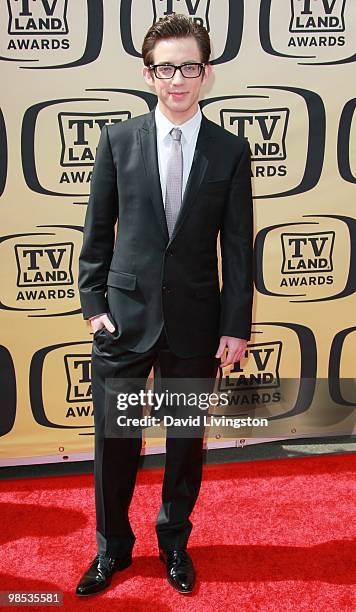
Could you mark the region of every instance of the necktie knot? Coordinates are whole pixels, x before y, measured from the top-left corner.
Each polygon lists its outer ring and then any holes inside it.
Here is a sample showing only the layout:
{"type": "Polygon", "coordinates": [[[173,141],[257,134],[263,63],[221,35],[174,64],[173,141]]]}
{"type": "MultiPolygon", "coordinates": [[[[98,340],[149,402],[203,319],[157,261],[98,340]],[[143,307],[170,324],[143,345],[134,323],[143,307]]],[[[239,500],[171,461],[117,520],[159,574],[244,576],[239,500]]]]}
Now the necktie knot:
{"type": "Polygon", "coordinates": [[[182,132],[180,128],[172,128],[172,129],[170,132],[172,139],[179,142],[181,141],[182,132]]]}

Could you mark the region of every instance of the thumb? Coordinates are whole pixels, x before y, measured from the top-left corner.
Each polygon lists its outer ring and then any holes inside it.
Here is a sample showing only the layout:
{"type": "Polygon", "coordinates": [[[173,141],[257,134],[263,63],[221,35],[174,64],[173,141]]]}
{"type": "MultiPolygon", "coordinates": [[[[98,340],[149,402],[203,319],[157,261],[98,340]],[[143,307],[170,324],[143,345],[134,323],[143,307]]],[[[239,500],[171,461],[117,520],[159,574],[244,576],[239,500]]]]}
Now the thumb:
{"type": "Polygon", "coordinates": [[[226,345],[226,341],[224,337],[221,337],[220,340],[219,346],[217,352],[215,356],[216,358],[220,358],[223,353],[224,350],[226,345]]]}
{"type": "Polygon", "coordinates": [[[106,314],[105,316],[105,320],[103,321],[105,326],[108,331],[113,332],[115,331],[115,327],[110,320],[106,314]]]}

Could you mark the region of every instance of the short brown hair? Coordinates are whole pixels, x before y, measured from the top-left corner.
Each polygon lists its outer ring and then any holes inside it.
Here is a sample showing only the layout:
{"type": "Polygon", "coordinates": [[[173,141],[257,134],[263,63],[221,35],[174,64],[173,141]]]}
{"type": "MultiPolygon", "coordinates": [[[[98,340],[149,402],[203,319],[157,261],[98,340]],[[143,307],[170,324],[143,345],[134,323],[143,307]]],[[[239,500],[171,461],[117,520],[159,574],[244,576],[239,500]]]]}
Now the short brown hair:
{"type": "Polygon", "coordinates": [[[201,61],[208,64],[211,52],[210,38],[206,29],[201,25],[195,22],[184,15],[173,13],[159,20],[151,26],[145,36],[142,47],[142,55],[145,66],[153,65],[153,52],[156,42],[163,39],[172,38],[177,38],[194,37],[197,42],[201,55],[201,61]]]}

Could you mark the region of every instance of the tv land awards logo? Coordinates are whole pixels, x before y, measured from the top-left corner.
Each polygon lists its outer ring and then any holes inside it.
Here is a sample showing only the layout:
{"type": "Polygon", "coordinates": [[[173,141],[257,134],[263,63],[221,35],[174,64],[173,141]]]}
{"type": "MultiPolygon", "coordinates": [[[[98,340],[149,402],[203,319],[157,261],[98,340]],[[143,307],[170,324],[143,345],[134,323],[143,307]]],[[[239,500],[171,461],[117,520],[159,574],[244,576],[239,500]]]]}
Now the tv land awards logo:
{"type": "Polygon", "coordinates": [[[9,19],[8,34],[22,35],[26,33],[53,34],[58,34],[63,35],[68,34],[67,10],[68,0],[7,0],[9,15],[9,19]]]}
{"type": "Polygon", "coordinates": [[[220,367],[220,374],[218,382],[219,391],[229,394],[229,402],[225,412],[231,414],[247,414],[253,411],[262,415],[266,409],[270,421],[296,415],[307,411],[311,404],[314,392],[316,376],[316,341],[312,331],[305,326],[283,322],[261,322],[253,325],[252,338],[248,344],[245,356],[239,363],[235,363],[231,370],[220,367]],[[291,351],[296,357],[292,363],[289,357],[291,351]]]}
{"type": "MultiPolygon", "coordinates": [[[[60,163],[61,167],[74,168],[85,166],[92,168],[95,160],[96,150],[102,128],[106,125],[118,123],[126,120],[131,117],[131,111],[120,111],[112,113],[69,113],[63,112],[58,115],[59,128],[62,146],[61,150],[60,163]]],[[[89,183],[91,179],[91,168],[88,172],[66,171],[62,172],[59,182],[71,184],[78,183],[89,183]]]]}
{"type": "Polygon", "coordinates": [[[291,0],[291,20],[289,30],[294,33],[305,32],[345,32],[344,12],[346,0],[291,0]]]}
{"type": "Polygon", "coordinates": [[[325,282],[329,284],[333,283],[333,276],[329,275],[325,277],[325,272],[333,272],[333,263],[332,258],[335,236],[334,230],[328,232],[306,233],[282,233],[281,238],[283,258],[281,271],[285,276],[281,282],[281,286],[288,286],[287,275],[292,275],[291,280],[291,286],[301,286],[310,284],[310,280],[312,277],[312,284],[322,284],[325,282]],[[309,276],[318,273],[323,273],[316,277],[309,276]],[[303,275],[298,279],[297,274],[303,275]]]}
{"type": "Polygon", "coordinates": [[[87,354],[64,354],[64,363],[67,381],[66,401],[70,404],[77,404],[74,408],[71,405],[66,412],[66,419],[70,416],[92,416],[91,406],[86,405],[78,410],[78,403],[83,402],[91,402],[91,361],[87,354]]]}
{"type": "Polygon", "coordinates": [[[301,64],[335,64],[352,62],[356,60],[353,43],[355,34],[355,25],[348,9],[353,7],[351,0],[292,0],[282,3],[275,0],[266,0],[260,4],[260,38],[262,46],[267,53],[281,57],[297,58],[301,64]]]}
{"type": "MultiPolygon", "coordinates": [[[[156,105],[156,96],[146,91],[118,89],[105,90],[105,96],[50,100],[31,106],[25,113],[22,126],[22,163],[25,180],[29,188],[38,193],[47,195],[85,198],[89,196],[91,176],[101,131],[104,125],[119,123],[135,116],[146,113],[156,105]]],[[[89,90],[98,91],[102,94],[103,90],[89,90]]]]}
{"type": "Polygon", "coordinates": [[[226,129],[236,133],[240,137],[248,139],[250,146],[252,155],[251,159],[255,162],[254,169],[254,176],[266,178],[274,176],[286,176],[287,172],[287,167],[285,163],[277,163],[287,160],[286,141],[287,129],[290,112],[288,108],[272,108],[254,109],[249,110],[245,109],[222,109],[220,112],[220,121],[222,126],[226,129]],[[261,166],[259,162],[264,162],[261,166]]]}
{"type": "Polygon", "coordinates": [[[250,86],[249,90],[254,89],[256,93],[216,97],[202,101],[201,105],[207,117],[239,137],[248,139],[252,155],[252,174],[254,178],[254,197],[259,198],[285,197],[310,190],[318,183],[322,169],[325,145],[325,110],[323,102],[317,93],[305,89],[277,86],[250,86]],[[295,175],[301,176],[300,182],[295,185],[295,175]]]}
{"type": "Polygon", "coordinates": [[[90,342],[80,342],[76,343],[63,343],[42,348],[33,355],[30,367],[30,397],[32,413],[37,423],[44,426],[62,429],[86,429],[89,434],[93,427],[93,411],[91,381],[91,353],[89,349],[90,342]],[[56,394],[52,393],[55,384],[56,394]]]}
{"type": "Polygon", "coordinates": [[[0,8],[0,22],[8,31],[3,33],[0,49],[0,59],[10,61],[18,61],[23,64],[22,68],[34,69],[76,67],[92,62],[98,57],[102,45],[103,27],[103,9],[102,0],[79,0],[73,3],[66,0],[8,0],[3,2],[0,8]],[[77,27],[72,26],[78,23],[84,24],[79,36],[77,27]]]}
{"type": "Polygon", "coordinates": [[[173,13],[184,14],[194,22],[203,25],[209,32],[213,43],[214,53],[213,64],[218,64],[230,61],[238,55],[242,38],[244,14],[244,0],[121,0],[120,7],[120,29],[122,45],[126,52],[133,57],[141,57],[141,46],[143,38],[148,28],[160,19],[173,13]]]}
{"type": "Polygon", "coordinates": [[[335,215],[304,215],[315,220],[273,225],[258,231],[255,242],[255,284],[258,291],[266,295],[284,297],[293,302],[312,302],[338,299],[352,294],[355,290],[354,250],[356,243],[356,223],[353,219],[335,215]],[[280,264],[276,266],[276,246],[279,242],[280,246],[279,250],[280,264]]]}
{"type": "Polygon", "coordinates": [[[234,364],[233,368],[225,375],[221,374],[219,390],[224,392],[229,391],[233,392],[231,396],[231,406],[245,409],[249,406],[272,403],[280,401],[281,397],[280,390],[280,366],[282,347],[282,342],[278,341],[273,341],[249,344],[245,353],[243,361],[245,365],[243,367],[240,362],[234,364]],[[248,392],[252,389],[252,393],[248,392]]]}
{"type": "MultiPolygon", "coordinates": [[[[46,244],[36,245],[30,244],[15,244],[15,251],[18,269],[17,286],[22,288],[35,287],[43,287],[63,285],[73,285],[72,262],[73,264],[73,243],[46,244]]],[[[74,293],[71,288],[71,297],[74,297],[74,293]]]]}
{"type": "Polygon", "coordinates": [[[32,317],[61,316],[65,315],[76,314],[80,312],[79,296],[76,282],[77,272],[77,262],[82,239],[82,227],[64,226],[50,226],[53,231],[47,232],[36,231],[29,233],[1,237],[1,246],[3,250],[3,257],[8,263],[8,267],[13,280],[13,284],[7,283],[3,285],[0,309],[17,311],[21,311],[32,317]]]}

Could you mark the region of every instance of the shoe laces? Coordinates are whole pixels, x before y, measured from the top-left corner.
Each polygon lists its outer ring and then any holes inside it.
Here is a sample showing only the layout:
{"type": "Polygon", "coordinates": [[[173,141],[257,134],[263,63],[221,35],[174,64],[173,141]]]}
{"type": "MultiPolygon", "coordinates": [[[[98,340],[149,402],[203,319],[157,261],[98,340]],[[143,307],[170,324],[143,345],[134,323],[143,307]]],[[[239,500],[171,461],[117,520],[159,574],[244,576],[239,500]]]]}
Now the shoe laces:
{"type": "Polygon", "coordinates": [[[185,549],[181,549],[183,550],[177,550],[169,551],[168,553],[168,557],[172,563],[173,560],[177,566],[185,562],[189,559],[188,555],[185,549]]]}
{"type": "Polygon", "coordinates": [[[106,569],[110,569],[110,565],[112,564],[112,560],[111,557],[110,557],[104,553],[98,553],[94,561],[99,561],[100,565],[106,569]]]}

